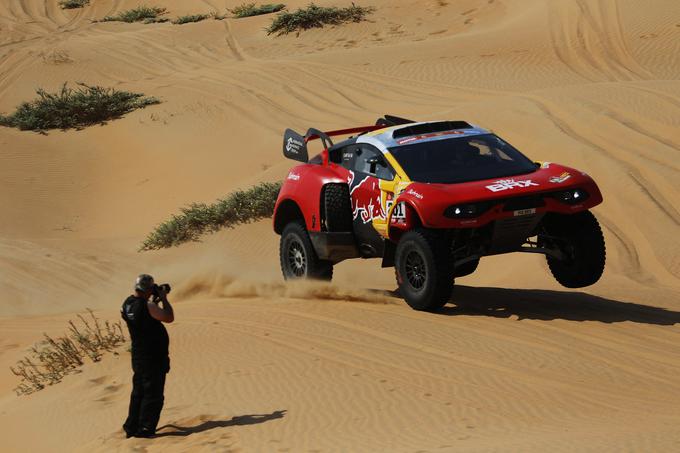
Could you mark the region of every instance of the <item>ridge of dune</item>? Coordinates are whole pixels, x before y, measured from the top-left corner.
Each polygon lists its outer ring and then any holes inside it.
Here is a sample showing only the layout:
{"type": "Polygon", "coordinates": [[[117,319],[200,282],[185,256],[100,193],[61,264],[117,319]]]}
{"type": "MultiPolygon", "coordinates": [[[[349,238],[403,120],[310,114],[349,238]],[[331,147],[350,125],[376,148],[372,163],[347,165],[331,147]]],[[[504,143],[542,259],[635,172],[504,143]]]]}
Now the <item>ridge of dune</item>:
{"type": "MultiPolygon", "coordinates": [[[[55,90],[68,81],[108,86],[158,97],[162,103],[94,128],[43,135],[0,127],[0,425],[3,429],[3,451],[409,451],[677,451],[680,296],[680,163],[680,2],[669,0],[575,0],[567,3],[532,0],[367,0],[358,4],[376,8],[366,21],[272,38],[264,30],[273,16],[204,21],[185,25],[102,23],[95,20],[147,3],[136,0],[96,0],[83,9],[62,10],[55,0],[8,0],[0,4],[0,114],[34,97],[36,88],[55,90]],[[280,153],[282,130],[333,129],[371,123],[385,113],[418,119],[462,119],[492,129],[534,160],[557,162],[588,172],[602,189],[605,202],[594,209],[607,242],[607,266],[601,282],[575,292],[553,281],[543,257],[518,254],[483,258],[476,274],[458,280],[451,304],[440,315],[412,312],[395,294],[394,272],[374,260],[353,260],[336,265],[333,284],[284,285],[280,276],[277,238],[268,220],[224,231],[174,249],[142,254],[136,251],[148,232],[190,202],[210,202],[256,182],[281,180],[292,165],[280,153]],[[43,333],[63,334],[69,320],[89,306],[104,319],[117,320],[119,306],[140,271],[172,283],[178,322],[170,326],[172,366],[162,419],[165,435],[152,441],[122,439],[120,428],[130,389],[129,355],[124,349],[27,398],[14,396],[15,378],[7,371],[43,333]]],[[[243,2],[228,0],[162,0],[169,16],[225,11],[243,2]]],[[[308,5],[307,0],[291,0],[288,10],[308,5]]],[[[317,5],[341,5],[341,1],[319,0],[317,5]]]]}

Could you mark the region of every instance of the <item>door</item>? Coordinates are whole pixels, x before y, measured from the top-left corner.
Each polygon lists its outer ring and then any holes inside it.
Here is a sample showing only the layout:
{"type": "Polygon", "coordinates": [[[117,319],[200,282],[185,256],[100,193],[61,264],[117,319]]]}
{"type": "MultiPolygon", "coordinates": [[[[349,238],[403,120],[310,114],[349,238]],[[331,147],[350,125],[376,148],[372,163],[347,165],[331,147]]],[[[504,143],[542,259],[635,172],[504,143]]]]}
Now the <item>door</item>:
{"type": "Polygon", "coordinates": [[[394,180],[395,173],[380,151],[371,145],[359,144],[348,147],[345,155],[348,159],[347,166],[350,172],[349,184],[355,235],[362,255],[368,257],[375,257],[382,256],[384,248],[384,239],[378,230],[384,230],[388,210],[386,193],[381,188],[384,184],[394,180]]]}

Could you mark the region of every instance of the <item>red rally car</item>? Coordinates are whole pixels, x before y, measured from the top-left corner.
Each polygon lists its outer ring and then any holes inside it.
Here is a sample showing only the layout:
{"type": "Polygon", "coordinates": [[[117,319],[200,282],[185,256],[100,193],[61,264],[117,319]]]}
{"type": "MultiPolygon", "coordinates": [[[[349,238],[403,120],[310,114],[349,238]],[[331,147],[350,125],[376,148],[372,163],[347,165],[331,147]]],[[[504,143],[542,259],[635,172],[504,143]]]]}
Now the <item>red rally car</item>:
{"type": "Polygon", "coordinates": [[[303,136],[289,129],[285,132],[283,150],[285,156],[303,163],[291,169],[278,196],[273,217],[274,231],[280,235],[280,263],[285,279],[309,278],[331,280],[334,264],[350,258],[381,258],[383,267],[394,266],[400,293],[413,309],[432,311],[441,308],[450,299],[455,279],[475,272],[481,257],[514,252],[539,253],[545,255],[554,278],[565,287],[577,288],[595,284],[603,274],[605,260],[605,243],[599,224],[590,209],[602,202],[602,196],[594,180],[581,171],[553,163],[532,161],[497,135],[462,121],[416,122],[385,114],[375,125],[327,132],[311,129],[303,136]],[[307,143],[316,139],[322,140],[323,151],[309,160],[307,143]],[[331,136],[353,136],[334,145],[331,136]]]}

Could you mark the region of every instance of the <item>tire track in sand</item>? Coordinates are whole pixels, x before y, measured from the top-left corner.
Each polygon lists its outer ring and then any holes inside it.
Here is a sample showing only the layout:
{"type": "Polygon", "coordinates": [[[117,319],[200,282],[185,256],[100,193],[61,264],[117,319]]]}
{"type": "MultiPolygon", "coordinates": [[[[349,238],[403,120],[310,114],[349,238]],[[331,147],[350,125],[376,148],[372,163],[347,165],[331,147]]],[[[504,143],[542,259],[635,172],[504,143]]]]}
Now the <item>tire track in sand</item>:
{"type": "Polygon", "coordinates": [[[596,10],[591,9],[592,2],[577,0],[573,2],[551,2],[548,8],[548,19],[552,43],[557,58],[571,70],[581,77],[593,82],[605,80],[622,81],[649,79],[654,78],[653,74],[637,62],[628,49],[622,29],[619,9],[617,0],[598,0],[596,10]]]}

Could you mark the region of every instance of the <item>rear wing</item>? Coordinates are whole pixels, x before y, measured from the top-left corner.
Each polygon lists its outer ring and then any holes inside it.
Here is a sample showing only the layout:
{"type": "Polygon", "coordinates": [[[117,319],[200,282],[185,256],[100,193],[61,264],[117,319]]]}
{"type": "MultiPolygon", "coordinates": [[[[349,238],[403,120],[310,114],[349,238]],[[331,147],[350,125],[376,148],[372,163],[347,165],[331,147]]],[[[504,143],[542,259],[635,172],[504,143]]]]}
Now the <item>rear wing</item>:
{"type": "Polygon", "coordinates": [[[283,154],[287,158],[305,163],[309,161],[307,143],[312,140],[321,139],[325,150],[333,146],[333,142],[330,137],[370,132],[392,126],[403,124],[409,124],[415,122],[409,120],[389,115],[385,115],[384,117],[377,120],[375,125],[330,131],[324,132],[314,128],[310,128],[304,136],[291,129],[287,129],[284,134],[283,147],[283,154]]]}

